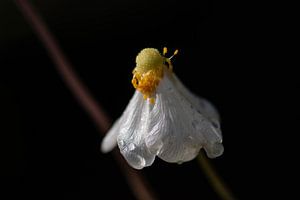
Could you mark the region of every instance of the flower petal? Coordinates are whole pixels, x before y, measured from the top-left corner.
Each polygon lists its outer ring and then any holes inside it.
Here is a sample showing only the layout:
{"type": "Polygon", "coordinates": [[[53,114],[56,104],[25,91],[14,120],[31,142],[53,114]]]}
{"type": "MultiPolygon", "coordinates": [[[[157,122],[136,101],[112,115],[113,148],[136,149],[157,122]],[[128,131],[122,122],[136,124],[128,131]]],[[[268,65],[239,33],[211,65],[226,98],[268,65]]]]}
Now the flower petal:
{"type": "Polygon", "coordinates": [[[197,96],[191,92],[186,88],[175,74],[174,74],[172,79],[171,79],[175,86],[181,94],[187,98],[195,107],[197,110],[203,114],[208,118],[219,125],[219,115],[216,109],[210,102],[203,98],[201,98],[197,96]]]}
{"type": "Polygon", "coordinates": [[[215,155],[213,149],[216,143],[220,144],[222,141],[221,133],[214,128],[211,122],[205,114],[200,112],[193,103],[194,103],[195,99],[194,97],[187,97],[188,92],[183,96],[182,90],[178,89],[174,83],[175,80],[172,74],[166,74],[157,89],[156,100],[155,104],[150,114],[149,132],[145,138],[146,144],[152,153],[156,152],[159,157],[168,162],[183,162],[188,161],[196,157],[201,147],[204,147],[209,155],[215,155]]]}
{"type": "Polygon", "coordinates": [[[201,124],[196,124],[200,122],[195,121],[193,122],[195,126],[197,125],[197,130],[198,130],[205,136],[200,140],[206,140],[206,142],[203,146],[207,153],[208,157],[213,158],[222,155],[224,149],[222,144],[222,135],[220,127],[220,121],[219,115],[216,109],[210,102],[203,98],[198,97],[187,89],[181,82],[175,74],[174,75],[171,80],[175,85],[178,90],[190,101],[196,110],[195,118],[197,118],[198,113],[204,115],[208,120],[203,121],[201,124]]]}
{"type": "Polygon", "coordinates": [[[120,119],[118,119],[113,125],[102,141],[101,147],[101,151],[104,153],[106,153],[110,151],[116,146],[117,142],[117,137],[119,133],[120,121],[120,119]]]}
{"type": "Polygon", "coordinates": [[[152,105],[147,101],[144,100],[142,95],[140,92],[136,91],[133,97],[121,118],[122,122],[120,126],[120,133],[117,138],[119,148],[122,154],[130,165],[134,168],[139,169],[143,168],[143,167],[151,165],[154,161],[155,155],[150,152],[145,144],[144,139],[145,135],[148,131],[148,126],[147,126],[149,118],[149,113],[152,105]]]}

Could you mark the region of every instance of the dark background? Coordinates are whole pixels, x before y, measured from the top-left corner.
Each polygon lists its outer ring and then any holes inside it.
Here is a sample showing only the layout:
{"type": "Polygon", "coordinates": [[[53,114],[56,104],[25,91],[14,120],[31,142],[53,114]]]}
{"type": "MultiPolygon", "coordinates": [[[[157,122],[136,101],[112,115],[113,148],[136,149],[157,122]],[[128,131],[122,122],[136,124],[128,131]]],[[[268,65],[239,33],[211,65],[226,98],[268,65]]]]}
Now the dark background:
{"type": "MultiPolygon", "coordinates": [[[[261,5],[246,5],[205,1],[194,2],[184,1],[80,1],[52,0],[50,1],[32,1],[35,6],[55,36],[80,77],[111,118],[115,119],[122,113],[134,91],[131,82],[131,72],[135,65],[135,57],[140,50],[146,47],[153,47],[161,50],[165,45],[172,51],[179,48],[179,54],[173,59],[174,71],[184,84],[195,93],[208,99],[215,104],[221,114],[225,151],[222,156],[212,161],[218,171],[239,199],[255,199],[265,197],[279,197],[280,193],[286,197],[291,194],[284,189],[290,183],[280,178],[288,177],[285,166],[292,166],[296,158],[288,158],[282,147],[295,138],[297,121],[289,113],[296,113],[295,108],[286,103],[290,90],[295,92],[298,79],[290,77],[286,80],[286,66],[275,67],[281,63],[283,58],[273,53],[279,42],[268,28],[275,21],[249,14],[251,9],[261,5]]],[[[74,98],[57,72],[45,49],[12,1],[0,1],[0,10],[0,156],[1,194],[13,197],[27,197],[43,199],[47,197],[65,198],[98,199],[134,198],[124,178],[111,154],[102,154],[99,150],[102,137],[89,117],[74,98]]],[[[195,160],[181,165],[170,164],[157,159],[151,167],[142,170],[161,199],[218,199],[195,160]]],[[[290,145],[288,151],[293,152],[294,146],[290,145]]],[[[258,8],[254,13],[261,12],[258,8]]]]}

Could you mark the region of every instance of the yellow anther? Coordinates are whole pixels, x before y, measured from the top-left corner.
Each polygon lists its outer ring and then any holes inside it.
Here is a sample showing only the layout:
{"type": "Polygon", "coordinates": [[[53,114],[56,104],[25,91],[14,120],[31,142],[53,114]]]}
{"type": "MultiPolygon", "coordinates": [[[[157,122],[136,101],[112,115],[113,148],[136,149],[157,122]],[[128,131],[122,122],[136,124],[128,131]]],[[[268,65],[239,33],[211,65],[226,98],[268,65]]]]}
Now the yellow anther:
{"type": "Polygon", "coordinates": [[[167,52],[167,47],[164,47],[163,50],[163,56],[165,56],[167,52]]]}
{"type": "Polygon", "coordinates": [[[173,54],[173,55],[177,55],[178,53],[178,49],[176,49],[173,54]]]}

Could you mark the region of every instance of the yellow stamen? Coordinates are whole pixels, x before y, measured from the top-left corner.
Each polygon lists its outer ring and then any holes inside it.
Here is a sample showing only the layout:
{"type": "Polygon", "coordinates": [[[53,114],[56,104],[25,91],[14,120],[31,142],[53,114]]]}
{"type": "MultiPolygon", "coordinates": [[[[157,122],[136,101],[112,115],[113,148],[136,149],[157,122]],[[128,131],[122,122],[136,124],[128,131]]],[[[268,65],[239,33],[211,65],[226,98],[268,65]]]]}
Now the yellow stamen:
{"type": "Polygon", "coordinates": [[[173,54],[173,56],[178,54],[178,50],[177,48],[173,54]]]}
{"type": "Polygon", "coordinates": [[[163,50],[163,56],[165,56],[167,52],[167,47],[164,47],[163,50]]]}
{"type": "Polygon", "coordinates": [[[174,56],[178,54],[178,49],[176,49],[173,54],[169,59],[171,60],[174,56]]]}

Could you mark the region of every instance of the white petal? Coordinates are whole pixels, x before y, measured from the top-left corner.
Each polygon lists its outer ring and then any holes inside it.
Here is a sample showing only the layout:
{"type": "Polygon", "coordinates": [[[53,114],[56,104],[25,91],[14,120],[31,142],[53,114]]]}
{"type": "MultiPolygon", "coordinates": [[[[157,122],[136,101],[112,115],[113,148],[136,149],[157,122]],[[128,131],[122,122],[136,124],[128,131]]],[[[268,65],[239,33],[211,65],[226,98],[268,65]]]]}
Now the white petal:
{"type": "Polygon", "coordinates": [[[197,96],[188,90],[182,83],[175,74],[173,74],[173,78],[171,79],[175,86],[181,94],[187,98],[195,107],[195,108],[215,123],[218,123],[219,126],[219,115],[216,109],[210,102],[203,98],[201,98],[197,96]]]}
{"type": "Polygon", "coordinates": [[[139,169],[143,168],[143,167],[151,165],[154,161],[155,155],[150,152],[145,144],[144,139],[145,135],[148,131],[148,127],[149,113],[152,105],[150,105],[149,101],[145,101],[142,94],[140,92],[136,91],[132,99],[121,118],[122,122],[120,125],[120,133],[117,138],[119,148],[122,154],[130,165],[134,168],[139,169]]]}
{"type": "Polygon", "coordinates": [[[101,147],[101,151],[104,153],[106,153],[112,150],[117,144],[117,137],[119,133],[120,119],[118,119],[113,125],[102,141],[101,147]]]}
{"type": "Polygon", "coordinates": [[[187,91],[184,96],[182,92],[183,85],[179,90],[174,83],[176,81],[173,76],[166,74],[157,88],[156,100],[155,104],[150,114],[149,132],[145,139],[147,145],[152,153],[157,153],[159,157],[168,162],[183,162],[188,161],[196,157],[201,147],[204,147],[209,156],[213,157],[220,154],[217,147],[222,141],[222,137],[220,131],[213,127],[212,123],[205,114],[200,112],[194,104],[194,97],[187,97],[187,91]]]}
{"type": "MultiPolygon", "coordinates": [[[[220,128],[220,121],[219,115],[215,107],[208,101],[203,98],[198,97],[187,89],[181,82],[174,73],[171,80],[175,85],[179,92],[185,96],[187,100],[191,103],[196,112],[194,117],[197,118],[197,115],[200,114],[204,116],[207,120],[203,121],[202,124],[197,124],[197,129],[202,133],[204,137],[203,139],[207,141],[204,147],[207,153],[208,157],[213,158],[219,156],[223,153],[224,149],[222,144],[222,134],[220,128]],[[210,127],[208,129],[205,127],[210,127]]],[[[194,121],[195,126],[197,121],[194,121]]]]}

